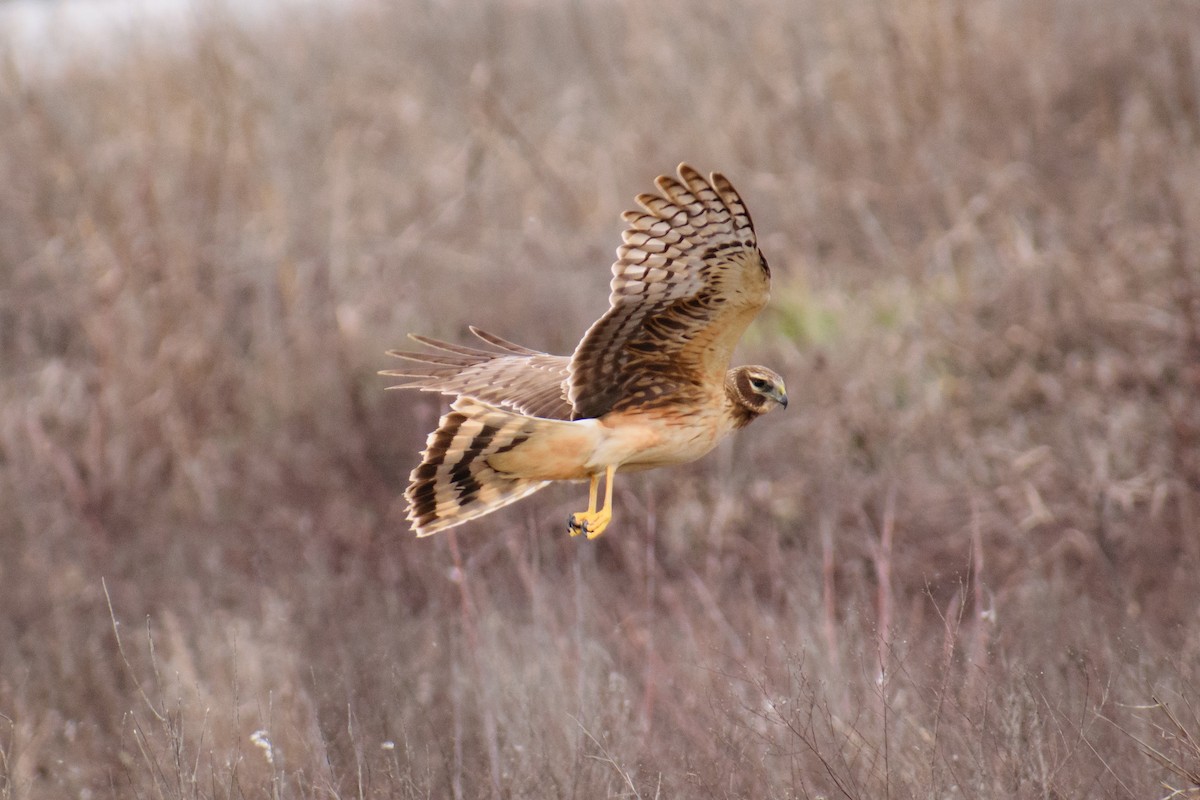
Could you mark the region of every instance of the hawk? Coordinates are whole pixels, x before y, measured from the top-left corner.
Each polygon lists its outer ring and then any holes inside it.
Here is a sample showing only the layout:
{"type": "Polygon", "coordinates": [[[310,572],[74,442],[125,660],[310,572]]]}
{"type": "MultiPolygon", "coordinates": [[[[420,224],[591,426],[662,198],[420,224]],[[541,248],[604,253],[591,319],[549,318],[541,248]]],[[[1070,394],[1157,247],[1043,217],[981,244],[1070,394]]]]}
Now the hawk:
{"type": "Polygon", "coordinates": [[[637,196],[639,209],[622,214],[627,225],[613,270],[609,310],[588,330],[571,356],[552,355],[524,347],[471,326],[470,330],[487,348],[454,344],[410,333],[410,337],[433,352],[388,351],[409,363],[405,368],[380,373],[409,380],[396,387],[436,392],[457,398],[428,439],[421,464],[412,471],[406,495],[413,530],[421,537],[473,520],[529,495],[553,481],[590,480],[588,509],[568,517],[569,534],[598,537],[611,522],[614,473],[690,462],[708,453],[723,437],[787,401],[784,382],[776,372],[760,365],[729,368],[732,352],[744,331],[769,298],[770,270],[757,244],[752,221],[739,194],[724,176],[715,172],[707,180],[691,166],[680,164],[677,177],[659,176],[656,193],[637,196]],[[604,503],[597,508],[601,477],[605,481],[604,503]]]}

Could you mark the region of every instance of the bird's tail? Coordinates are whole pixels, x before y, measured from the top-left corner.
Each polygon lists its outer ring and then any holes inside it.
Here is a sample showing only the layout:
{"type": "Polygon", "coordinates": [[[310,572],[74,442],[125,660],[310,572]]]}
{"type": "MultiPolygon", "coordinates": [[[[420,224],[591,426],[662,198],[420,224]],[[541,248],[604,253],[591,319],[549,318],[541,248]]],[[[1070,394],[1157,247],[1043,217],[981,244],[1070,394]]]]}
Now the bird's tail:
{"type": "Polygon", "coordinates": [[[479,517],[518,500],[544,487],[547,481],[522,478],[493,469],[488,462],[489,457],[514,449],[528,439],[537,425],[548,421],[515,414],[466,398],[460,398],[441,419],[437,429],[429,435],[421,464],[412,471],[406,495],[409,507],[408,518],[418,536],[426,536],[479,517]]]}

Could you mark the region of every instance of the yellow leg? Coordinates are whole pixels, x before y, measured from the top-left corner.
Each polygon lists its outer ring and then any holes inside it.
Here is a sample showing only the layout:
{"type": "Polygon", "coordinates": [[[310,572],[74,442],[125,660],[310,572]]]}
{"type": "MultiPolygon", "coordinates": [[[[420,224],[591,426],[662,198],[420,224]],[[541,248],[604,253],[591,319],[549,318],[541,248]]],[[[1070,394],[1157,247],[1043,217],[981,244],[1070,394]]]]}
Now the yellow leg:
{"type": "Polygon", "coordinates": [[[600,479],[599,475],[595,475],[591,478],[589,490],[589,497],[588,514],[595,514],[598,497],[598,491],[600,479]]]}
{"type": "Polygon", "coordinates": [[[589,540],[595,538],[605,530],[611,520],[612,510],[613,479],[616,470],[616,466],[607,466],[605,474],[606,487],[604,505],[597,511],[596,506],[599,480],[599,476],[593,476],[591,480],[589,506],[587,511],[573,514],[568,521],[568,529],[572,537],[584,532],[589,540]]]}
{"type": "Polygon", "coordinates": [[[587,539],[593,539],[602,534],[610,522],[612,517],[613,480],[616,470],[615,466],[608,466],[606,470],[605,483],[606,481],[605,499],[603,507],[596,513],[595,524],[587,529],[587,539]]]}

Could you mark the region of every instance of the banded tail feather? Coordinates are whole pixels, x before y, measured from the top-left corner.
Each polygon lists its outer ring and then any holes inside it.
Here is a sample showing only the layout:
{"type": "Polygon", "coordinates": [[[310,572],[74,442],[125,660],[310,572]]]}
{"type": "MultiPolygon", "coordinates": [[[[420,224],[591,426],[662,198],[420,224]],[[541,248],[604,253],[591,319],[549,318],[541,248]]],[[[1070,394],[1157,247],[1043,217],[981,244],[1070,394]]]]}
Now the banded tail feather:
{"type": "Polygon", "coordinates": [[[489,463],[489,458],[510,451],[529,439],[540,420],[515,414],[461,397],[441,419],[436,430],[429,435],[421,464],[412,471],[406,496],[409,506],[408,518],[418,536],[426,536],[482,516],[525,497],[544,487],[549,482],[518,477],[495,469],[489,463]]]}

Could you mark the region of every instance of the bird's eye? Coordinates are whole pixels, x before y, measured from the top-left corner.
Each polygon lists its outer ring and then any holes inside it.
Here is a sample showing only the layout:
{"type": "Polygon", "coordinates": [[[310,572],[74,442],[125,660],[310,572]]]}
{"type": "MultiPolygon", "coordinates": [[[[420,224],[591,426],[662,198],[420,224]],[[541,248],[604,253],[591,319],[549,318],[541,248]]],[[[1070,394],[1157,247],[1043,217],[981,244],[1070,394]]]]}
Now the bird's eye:
{"type": "Polygon", "coordinates": [[[751,386],[757,391],[767,391],[770,387],[769,383],[766,380],[755,378],[751,380],[751,386]]]}

